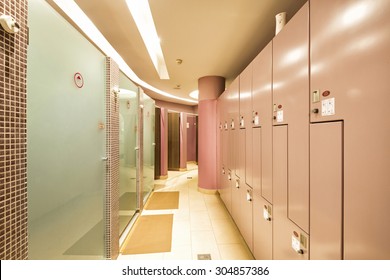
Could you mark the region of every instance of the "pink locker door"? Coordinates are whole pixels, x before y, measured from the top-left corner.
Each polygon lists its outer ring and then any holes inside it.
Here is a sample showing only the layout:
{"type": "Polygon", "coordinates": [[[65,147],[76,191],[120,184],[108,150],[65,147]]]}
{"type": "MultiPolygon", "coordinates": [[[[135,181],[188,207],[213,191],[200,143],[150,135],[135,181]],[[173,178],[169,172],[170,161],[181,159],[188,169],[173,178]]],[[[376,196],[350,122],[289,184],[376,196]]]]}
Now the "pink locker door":
{"type": "Polygon", "coordinates": [[[230,124],[232,127],[232,136],[230,136],[234,139],[231,141],[232,145],[231,147],[232,151],[232,162],[233,168],[235,175],[238,175],[239,171],[238,170],[238,151],[236,147],[237,147],[238,139],[237,140],[238,135],[239,125],[239,77],[238,77],[230,84],[229,89],[230,105],[231,114],[230,119],[230,124]]]}
{"type": "Polygon", "coordinates": [[[319,0],[310,2],[311,74],[311,122],[318,122],[344,120],[344,259],[390,259],[390,216],[390,190],[389,186],[390,178],[389,168],[390,164],[390,119],[387,113],[390,102],[390,84],[389,80],[390,66],[389,60],[390,44],[390,0],[334,1],[319,0]]]}
{"type": "Polygon", "coordinates": [[[289,137],[288,140],[288,166],[289,170],[288,177],[288,217],[301,228],[308,232],[309,228],[309,112],[309,66],[308,62],[309,46],[309,36],[308,32],[309,14],[308,3],[306,3],[295,15],[278,34],[273,41],[273,101],[275,105],[274,112],[274,125],[288,124],[289,137]]]}
{"type": "Polygon", "coordinates": [[[252,188],[243,183],[243,186],[239,189],[240,191],[239,195],[240,201],[239,222],[238,227],[247,245],[251,252],[253,252],[253,224],[252,220],[253,216],[253,193],[252,188]]]}
{"type": "Polygon", "coordinates": [[[240,127],[241,129],[245,128],[245,150],[242,150],[245,154],[244,170],[245,182],[248,185],[252,187],[253,176],[252,167],[252,62],[244,70],[240,75],[240,127]]]}
{"type": "Polygon", "coordinates": [[[280,260],[308,260],[309,241],[308,235],[287,217],[288,209],[287,205],[288,197],[288,175],[289,171],[288,160],[288,149],[289,127],[285,125],[273,127],[273,160],[273,180],[274,184],[273,189],[274,192],[273,197],[273,259],[280,260]]]}
{"type": "Polygon", "coordinates": [[[241,190],[240,192],[241,187],[242,187],[240,178],[236,176],[233,176],[231,184],[231,215],[237,226],[238,227],[240,227],[241,220],[240,219],[241,208],[240,203],[240,196],[241,190]]]}
{"type": "MultiPolygon", "coordinates": [[[[261,149],[261,172],[253,170],[253,188],[261,187],[260,195],[268,201],[272,203],[272,40],[260,53],[253,62],[252,101],[253,99],[254,125],[257,127],[261,127],[261,144],[258,140],[253,140],[253,149],[255,149],[256,145],[260,145],[261,149]],[[255,183],[258,179],[260,183],[255,183]]],[[[256,168],[255,163],[253,163],[253,168],[256,168]]]]}
{"type": "Polygon", "coordinates": [[[339,260],[343,258],[342,254],[343,210],[343,122],[329,122],[325,123],[312,124],[310,127],[310,228],[310,259],[339,260]]]}
{"type": "Polygon", "coordinates": [[[254,176],[253,185],[253,230],[253,253],[256,259],[265,259],[272,260],[272,207],[262,196],[261,188],[262,168],[262,161],[261,163],[262,155],[262,128],[258,127],[253,129],[253,143],[258,143],[253,146],[253,172],[258,176],[254,176]],[[264,215],[264,209],[266,209],[268,217],[264,215]]]}
{"type": "Polygon", "coordinates": [[[272,214],[273,210],[272,205],[261,196],[254,194],[253,201],[253,254],[256,260],[273,260],[273,253],[272,255],[273,248],[272,244],[273,244],[272,236],[273,232],[273,219],[272,214]]]}

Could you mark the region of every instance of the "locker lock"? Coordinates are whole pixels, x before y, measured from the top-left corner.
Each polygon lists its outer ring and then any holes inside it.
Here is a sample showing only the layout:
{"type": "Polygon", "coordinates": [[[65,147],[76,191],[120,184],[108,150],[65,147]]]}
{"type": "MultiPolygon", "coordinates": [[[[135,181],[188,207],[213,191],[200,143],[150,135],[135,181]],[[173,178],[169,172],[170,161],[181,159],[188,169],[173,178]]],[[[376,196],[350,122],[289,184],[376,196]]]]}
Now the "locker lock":
{"type": "Polygon", "coordinates": [[[317,114],[319,113],[319,109],[317,108],[316,108],[312,110],[312,113],[317,114]]]}

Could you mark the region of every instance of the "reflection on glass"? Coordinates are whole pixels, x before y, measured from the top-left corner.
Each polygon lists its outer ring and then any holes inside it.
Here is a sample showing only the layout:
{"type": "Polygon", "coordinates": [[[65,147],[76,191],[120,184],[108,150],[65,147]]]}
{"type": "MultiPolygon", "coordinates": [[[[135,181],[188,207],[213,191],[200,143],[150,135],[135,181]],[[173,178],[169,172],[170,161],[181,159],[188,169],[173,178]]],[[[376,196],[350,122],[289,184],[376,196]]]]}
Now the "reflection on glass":
{"type": "Polygon", "coordinates": [[[145,94],[143,94],[143,143],[143,197],[145,201],[150,193],[154,187],[154,173],[155,151],[155,101],[149,97],[145,94]]]}
{"type": "Polygon", "coordinates": [[[122,89],[120,89],[119,99],[120,125],[120,192],[119,211],[120,233],[121,235],[134,215],[137,209],[136,171],[137,166],[136,159],[136,152],[135,148],[137,143],[137,134],[138,112],[137,114],[138,106],[138,101],[137,94],[133,91],[122,89]]]}
{"type": "Polygon", "coordinates": [[[105,72],[104,63],[105,57],[79,33],[59,17],[46,1],[28,1],[30,31],[29,36],[27,77],[28,105],[28,160],[28,259],[101,259],[105,258],[104,245],[104,230],[105,226],[103,216],[104,210],[105,162],[101,160],[105,155],[105,129],[99,129],[99,124],[105,121],[104,82],[105,72]],[[81,88],[77,88],[71,81],[76,68],[89,81],[81,88]]]}

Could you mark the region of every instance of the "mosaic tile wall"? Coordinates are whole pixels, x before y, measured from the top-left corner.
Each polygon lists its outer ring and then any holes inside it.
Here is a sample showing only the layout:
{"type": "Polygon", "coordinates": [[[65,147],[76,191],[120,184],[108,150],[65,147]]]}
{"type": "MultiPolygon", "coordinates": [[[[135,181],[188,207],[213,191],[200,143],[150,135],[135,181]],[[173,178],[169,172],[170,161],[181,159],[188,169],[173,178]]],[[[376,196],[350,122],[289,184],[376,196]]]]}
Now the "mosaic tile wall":
{"type": "Polygon", "coordinates": [[[106,153],[108,157],[106,171],[106,202],[105,206],[106,212],[106,259],[116,259],[119,254],[119,98],[113,90],[115,87],[119,89],[119,67],[111,58],[107,57],[106,60],[106,153]]]}
{"type": "Polygon", "coordinates": [[[27,0],[0,0],[0,13],[12,16],[20,26],[19,33],[9,34],[0,26],[0,259],[27,259],[28,254],[27,235],[27,164],[26,91],[27,43],[28,38],[27,17],[27,0]]]}

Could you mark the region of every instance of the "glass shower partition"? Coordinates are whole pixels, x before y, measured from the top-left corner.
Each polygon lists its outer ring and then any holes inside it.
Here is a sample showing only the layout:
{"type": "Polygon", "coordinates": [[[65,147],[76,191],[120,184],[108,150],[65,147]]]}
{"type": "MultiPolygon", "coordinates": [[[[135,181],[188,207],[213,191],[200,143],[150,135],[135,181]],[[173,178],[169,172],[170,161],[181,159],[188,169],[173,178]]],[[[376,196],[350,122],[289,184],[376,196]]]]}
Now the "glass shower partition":
{"type": "Polygon", "coordinates": [[[139,104],[138,91],[135,86],[136,91],[122,88],[121,87],[119,95],[120,139],[120,193],[119,208],[120,236],[122,234],[139,208],[138,201],[137,176],[137,149],[138,145],[137,141],[138,137],[138,124],[139,120],[138,116],[139,104]]]}
{"type": "Polygon", "coordinates": [[[105,179],[106,133],[104,128],[105,116],[105,57],[78,32],[69,24],[59,17],[46,1],[38,0],[28,2],[29,16],[29,34],[27,82],[28,146],[27,150],[28,176],[28,259],[105,259],[104,220],[105,179]],[[83,76],[86,82],[83,86],[77,86],[72,82],[75,74],[83,76]]]}
{"type": "Polygon", "coordinates": [[[155,147],[155,101],[151,98],[142,92],[143,110],[143,197],[144,203],[154,188],[154,181],[155,147]]]}

